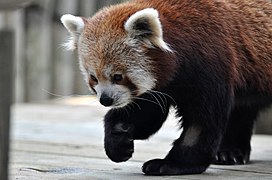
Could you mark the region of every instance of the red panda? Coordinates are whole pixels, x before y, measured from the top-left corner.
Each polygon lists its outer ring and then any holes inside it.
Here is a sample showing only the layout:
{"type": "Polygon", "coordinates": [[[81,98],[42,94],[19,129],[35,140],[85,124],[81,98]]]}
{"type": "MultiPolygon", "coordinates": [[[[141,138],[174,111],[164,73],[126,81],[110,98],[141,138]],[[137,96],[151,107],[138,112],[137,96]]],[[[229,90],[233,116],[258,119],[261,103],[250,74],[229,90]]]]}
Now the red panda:
{"type": "Polygon", "coordinates": [[[65,44],[67,49],[77,51],[82,72],[90,89],[96,93],[101,105],[113,107],[106,115],[104,119],[105,136],[104,140],[106,155],[115,162],[123,162],[131,158],[134,151],[133,141],[137,139],[146,139],[158,131],[166,119],[171,105],[175,108],[183,129],[181,135],[173,144],[172,148],[165,158],[147,161],[142,168],[143,172],[148,175],[166,175],[195,174],[204,172],[211,163],[224,165],[243,164],[249,162],[251,148],[250,143],[254,121],[259,111],[271,104],[272,100],[272,2],[267,0],[135,0],[104,8],[90,18],[80,17],[67,14],[61,17],[61,21],[70,33],[72,38],[65,44]]]}

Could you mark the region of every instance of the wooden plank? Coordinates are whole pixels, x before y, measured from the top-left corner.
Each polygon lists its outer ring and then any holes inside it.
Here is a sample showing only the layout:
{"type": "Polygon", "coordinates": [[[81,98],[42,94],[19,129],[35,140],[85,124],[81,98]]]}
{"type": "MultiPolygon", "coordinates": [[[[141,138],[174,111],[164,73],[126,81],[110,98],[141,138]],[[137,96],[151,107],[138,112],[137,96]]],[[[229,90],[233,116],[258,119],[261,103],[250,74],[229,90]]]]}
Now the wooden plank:
{"type": "Polygon", "coordinates": [[[158,177],[144,176],[141,171],[142,161],[129,161],[125,163],[114,163],[107,159],[91,157],[67,156],[58,154],[58,155],[44,153],[18,152],[15,151],[13,157],[16,162],[11,168],[11,177],[19,179],[82,179],[125,179],[123,180],[132,179],[162,179],[166,180],[175,179],[202,179],[206,180],[231,179],[233,178],[238,179],[271,179],[271,174],[247,171],[231,170],[209,168],[204,174],[198,175],[171,176],[169,177],[158,177]]]}
{"type": "MultiPolygon", "coordinates": [[[[105,154],[103,147],[102,141],[99,139],[95,141],[91,140],[93,138],[90,138],[90,142],[87,144],[70,144],[38,142],[39,141],[28,141],[18,140],[12,144],[12,151],[18,153],[22,153],[45,154],[54,156],[61,156],[74,157],[96,159],[108,159],[105,154]]],[[[256,140],[265,140],[265,142],[271,143],[272,141],[271,137],[266,140],[266,136],[255,136],[253,143],[254,143],[252,156],[251,160],[251,164],[247,165],[237,166],[221,166],[213,165],[209,168],[213,169],[246,172],[270,174],[272,177],[272,151],[268,151],[266,148],[261,151],[255,150],[261,147],[256,146],[256,140]]],[[[152,140],[148,141],[135,141],[135,152],[132,159],[128,162],[143,162],[149,159],[157,157],[164,157],[170,147],[168,141],[163,141],[159,142],[152,140]],[[160,144],[160,148],[153,148],[160,144]]]]}
{"type": "MultiPolygon", "coordinates": [[[[210,179],[229,179],[233,178],[238,179],[272,179],[272,136],[254,136],[253,139],[252,163],[244,166],[217,166],[213,165],[203,174],[197,175],[162,177],[154,177],[144,176],[141,171],[141,167],[144,162],[153,158],[163,158],[171,146],[171,142],[180,135],[177,131],[176,123],[172,113],[160,132],[147,141],[135,141],[135,152],[132,159],[125,163],[117,164],[110,161],[104,153],[103,142],[103,124],[102,119],[107,109],[100,106],[93,98],[89,98],[90,105],[80,105],[42,104],[29,104],[15,105],[13,109],[13,126],[11,152],[11,169],[10,174],[13,179],[117,179],[210,179]],[[153,148],[159,146],[161,148],[153,148]]],[[[79,102],[83,102],[75,99],[70,100],[62,100],[62,102],[73,104],[72,101],[79,102]]]]}
{"type": "Polygon", "coordinates": [[[0,70],[0,180],[4,180],[8,178],[7,174],[8,166],[8,161],[9,141],[9,127],[10,111],[10,107],[12,96],[12,82],[13,52],[12,50],[13,46],[13,42],[14,38],[13,36],[13,32],[7,30],[4,30],[0,31],[0,37],[1,41],[0,46],[0,65],[1,63],[0,70]]]}

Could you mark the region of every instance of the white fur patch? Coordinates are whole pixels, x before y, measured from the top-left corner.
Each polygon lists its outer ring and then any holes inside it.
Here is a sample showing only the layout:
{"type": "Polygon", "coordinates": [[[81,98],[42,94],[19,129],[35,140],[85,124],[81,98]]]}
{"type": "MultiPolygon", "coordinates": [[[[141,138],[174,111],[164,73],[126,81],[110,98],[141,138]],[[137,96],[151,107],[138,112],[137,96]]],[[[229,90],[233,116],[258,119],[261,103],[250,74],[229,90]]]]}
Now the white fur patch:
{"type": "Polygon", "coordinates": [[[199,138],[200,132],[201,134],[201,129],[198,127],[193,126],[191,127],[186,130],[184,139],[182,143],[182,146],[190,147],[194,146],[197,142],[199,138]]]}
{"type": "Polygon", "coordinates": [[[76,48],[76,44],[78,43],[79,36],[80,36],[83,30],[84,26],[84,22],[82,18],[80,17],[75,16],[68,14],[66,14],[61,17],[61,21],[65,27],[70,33],[72,35],[68,40],[63,46],[68,50],[74,50],[76,48]]]}
{"type": "Polygon", "coordinates": [[[89,74],[87,70],[85,68],[83,64],[83,57],[82,59],[79,55],[79,68],[81,72],[86,83],[88,84],[89,78],[89,74]]]}
{"type": "Polygon", "coordinates": [[[102,94],[104,93],[108,96],[114,99],[113,105],[110,107],[115,108],[120,108],[126,106],[129,102],[130,104],[130,90],[125,87],[121,85],[112,84],[110,81],[105,81],[107,82],[100,83],[98,84],[94,87],[97,93],[97,99],[99,100],[102,94]]]}
{"type": "Polygon", "coordinates": [[[155,78],[151,75],[151,73],[145,70],[138,68],[134,68],[133,71],[129,72],[128,75],[129,77],[132,81],[138,88],[138,94],[136,95],[140,95],[144,93],[149,90],[150,90],[155,87],[156,82],[155,78]]]}
{"type": "Polygon", "coordinates": [[[136,24],[139,19],[145,19],[147,20],[152,31],[152,35],[149,39],[154,45],[165,51],[167,51],[172,52],[172,51],[165,41],[163,39],[163,34],[162,27],[161,23],[159,19],[159,14],[157,10],[153,8],[147,8],[142,10],[141,10],[130,16],[128,20],[125,23],[124,27],[127,32],[131,34],[135,33],[134,26],[135,28],[135,22],[136,24]]]}

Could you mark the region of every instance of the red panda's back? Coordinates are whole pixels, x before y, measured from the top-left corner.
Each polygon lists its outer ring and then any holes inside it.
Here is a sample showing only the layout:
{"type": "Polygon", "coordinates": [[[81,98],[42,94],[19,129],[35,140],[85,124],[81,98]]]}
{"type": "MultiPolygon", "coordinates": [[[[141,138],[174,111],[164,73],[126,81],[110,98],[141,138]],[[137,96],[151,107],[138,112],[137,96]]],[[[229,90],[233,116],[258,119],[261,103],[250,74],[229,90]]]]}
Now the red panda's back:
{"type": "Polygon", "coordinates": [[[92,31],[102,34],[96,36],[103,36],[107,33],[111,34],[113,40],[118,37],[125,36],[125,32],[123,26],[128,17],[139,10],[152,7],[158,10],[165,40],[177,52],[184,52],[184,54],[192,54],[196,50],[205,55],[207,59],[217,60],[218,52],[222,56],[225,52],[228,56],[228,62],[221,62],[223,66],[230,66],[234,81],[238,86],[242,86],[251,81],[253,85],[262,89],[270,89],[272,92],[272,3],[267,0],[173,0],[135,0],[119,5],[110,7],[101,11],[93,20],[100,23],[92,22],[94,30],[92,31]]]}
{"type": "Polygon", "coordinates": [[[237,35],[240,41],[236,42],[237,49],[238,53],[243,55],[240,59],[238,68],[242,71],[246,81],[254,80],[255,86],[261,88],[262,90],[266,89],[267,90],[272,91],[272,2],[268,0],[229,0],[232,11],[234,22],[237,22],[238,30],[239,34],[237,35]]]}
{"type": "MultiPolygon", "coordinates": [[[[233,55],[232,61],[236,74],[234,78],[239,85],[244,85],[251,80],[253,85],[262,89],[270,89],[272,92],[272,2],[268,0],[200,0],[196,1],[190,0],[136,0],[135,2],[144,6],[148,6],[156,8],[160,12],[165,36],[171,44],[174,39],[178,40],[191,38],[197,41],[202,41],[202,44],[206,44],[206,50],[213,46],[217,48],[209,54],[213,54],[215,50],[220,51],[219,46],[215,46],[215,41],[222,41],[222,49],[229,49],[233,55]],[[199,29],[203,29],[204,33],[198,33],[199,29]],[[190,35],[184,35],[187,31],[190,35]],[[217,33],[220,36],[215,37],[217,33]],[[171,29],[174,29],[171,34],[171,29]]],[[[183,50],[181,46],[178,50],[183,50]]],[[[177,41],[173,43],[179,44],[177,41]]]]}

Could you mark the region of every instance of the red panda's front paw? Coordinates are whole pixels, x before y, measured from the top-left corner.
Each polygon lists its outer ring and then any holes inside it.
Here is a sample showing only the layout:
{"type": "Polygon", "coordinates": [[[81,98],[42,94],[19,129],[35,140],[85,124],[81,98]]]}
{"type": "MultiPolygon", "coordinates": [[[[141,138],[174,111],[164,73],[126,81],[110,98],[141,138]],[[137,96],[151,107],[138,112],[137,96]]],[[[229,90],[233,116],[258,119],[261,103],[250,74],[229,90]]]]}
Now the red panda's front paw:
{"type": "Polygon", "coordinates": [[[183,165],[170,161],[163,159],[154,159],[149,161],[148,161],[143,165],[142,170],[146,175],[173,175],[192,174],[199,174],[205,171],[207,167],[208,166],[187,165],[183,165]]]}
{"type": "Polygon", "coordinates": [[[120,124],[115,125],[111,131],[111,132],[106,134],[105,139],[105,150],[107,155],[112,161],[117,162],[122,162],[126,161],[131,158],[134,151],[134,144],[133,139],[130,132],[131,128],[131,127],[123,125],[124,124],[118,123],[120,124]]]}

